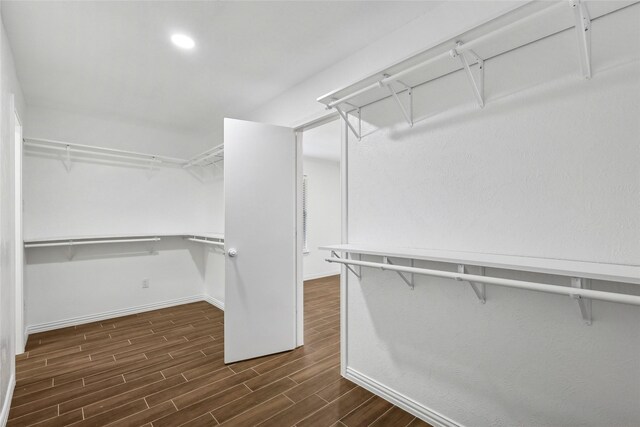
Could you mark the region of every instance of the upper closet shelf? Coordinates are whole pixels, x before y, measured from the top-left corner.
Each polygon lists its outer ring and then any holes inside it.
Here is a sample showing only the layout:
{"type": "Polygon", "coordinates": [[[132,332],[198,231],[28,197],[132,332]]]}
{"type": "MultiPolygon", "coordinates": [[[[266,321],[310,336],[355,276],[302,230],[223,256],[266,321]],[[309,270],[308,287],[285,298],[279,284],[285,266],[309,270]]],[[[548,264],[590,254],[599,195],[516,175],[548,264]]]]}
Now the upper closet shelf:
{"type": "Polygon", "coordinates": [[[412,89],[430,81],[462,69],[468,78],[472,95],[480,107],[484,107],[484,61],[496,56],[568,29],[576,27],[577,47],[583,78],[591,78],[590,42],[591,38],[591,21],[639,1],[601,1],[587,2],[579,0],[563,0],[558,2],[535,1],[516,8],[505,14],[447,39],[352,84],[319,97],[317,101],[337,111],[355,135],[360,139],[360,131],[349,119],[348,114],[355,112],[359,118],[359,108],[392,96],[408,124],[413,125],[412,89]],[[398,95],[403,92],[408,92],[408,102],[403,102],[398,95]]]}
{"type": "Polygon", "coordinates": [[[126,162],[146,166],[152,171],[156,167],[162,166],[181,167],[186,169],[192,166],[198,166],[205,167],[223,161],[223,145],[219,145],[196,156],[191,159],[184,159],[166,156],[93,146],[40,138],[24,138],[24,145],[28,152],[36,151],[56,154],[63,162],[68,172],[72,168],[72,157],[78,157],[86,159],[106,159],[112,162],[126,162]]]}
{"type": "Polygon", "coordinates": [[[440,262],[473,266],[522,271],[609,281],[636,284],[640,284],[640,265],[613,264],[542,258],[453,251],[407,248],[392,248],[368,245],[350,244],[323,246],[319,249],[352,254],[383,256],[394,258],[440,262]]]}
{"type": "Polygon", "coordinates": [[[119,161],[131,161],[141,163],[147,163],[151,167],[162,164],[179,165],[184,165],[187,161],[183,159],[165,156],[115,149],[72,143],[47,139],[37,138],[24,138],[24,146],[27,148],[57,151],[62,153],[64,162],[67,170],[71,170],[71,155],[78,155],[88,157],[105,157],[119,161]]]}

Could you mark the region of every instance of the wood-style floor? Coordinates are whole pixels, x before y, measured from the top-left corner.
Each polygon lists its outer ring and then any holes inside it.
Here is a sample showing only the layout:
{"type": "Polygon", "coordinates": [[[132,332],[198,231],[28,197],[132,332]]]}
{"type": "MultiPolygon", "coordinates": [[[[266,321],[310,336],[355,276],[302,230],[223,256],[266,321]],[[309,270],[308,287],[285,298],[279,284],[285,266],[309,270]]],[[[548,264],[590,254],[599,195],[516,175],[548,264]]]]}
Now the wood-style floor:
{"type": "Polygon", "coordinates": [[[339,367],[339,285],[337,277],[305,282],[305,345],[293,351],[228,365],[223,363],[223,312],[203,301],[29,336],[26,353],[17,357],[17,381],[9,417],[9,426],[100,426],[105,425],[158,427],[188,425],[271,426],[280,427],[295,426],[427,426],[427,424],[341,377],[339,367]]]}

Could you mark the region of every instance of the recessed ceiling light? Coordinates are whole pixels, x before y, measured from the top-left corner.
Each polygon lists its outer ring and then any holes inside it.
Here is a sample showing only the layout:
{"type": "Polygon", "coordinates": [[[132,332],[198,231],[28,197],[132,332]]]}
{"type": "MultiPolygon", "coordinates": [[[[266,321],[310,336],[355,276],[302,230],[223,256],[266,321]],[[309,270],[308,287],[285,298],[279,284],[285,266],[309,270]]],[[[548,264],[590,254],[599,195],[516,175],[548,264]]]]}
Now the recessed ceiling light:
{"type": "Polygon", "coordinates": [[[194,48],[195,44],[194,40],[190,37],[186,35],[182,34],[175,34],[171,36],[171,41],[177,46],[183,49],[190,49],[194,48]]]}

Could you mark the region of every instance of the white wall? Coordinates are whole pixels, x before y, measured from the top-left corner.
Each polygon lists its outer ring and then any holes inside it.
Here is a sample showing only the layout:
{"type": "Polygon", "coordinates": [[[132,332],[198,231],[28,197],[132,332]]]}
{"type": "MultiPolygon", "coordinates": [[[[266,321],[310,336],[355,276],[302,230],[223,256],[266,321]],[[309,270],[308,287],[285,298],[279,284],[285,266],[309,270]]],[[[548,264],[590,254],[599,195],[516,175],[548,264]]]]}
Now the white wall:
{"type": "MultiPolygon", "coordinates": [[[[339,274],[340,270],[339,265],[325,263],[326,251],[317,250],[321,246],[340,243],[340,217],[341,213],[340,206],[340,171],[338,162],[307,157],[303,158],[303,172],[307,177],[308,204],[307,209],[308,213],[307,224],[308,253],[303,256],[303,275],[305,280],[339,274]]],[[[339,132],[334,138],[340,138],[339,132]]]]}
{"type": "Polygon", "coordinates": [[[35,248],[27,250],[25,281],[26,319],[28,327],[53,329],[64,326],[72,319],[75,324],[102,318],[116,317],[118,311],[173,301],[179,302],[191,297],[195,299],[201,298],[204,292],[203,282],[206,271],[203,262],[203,245],[177,238],[166,238],[156,243],[138,243],[99,245],[79,247],[72,261],[67,260],[67,248],[35,248]],[[148,278],[150,287],[143,290],[141,282],[148,278]]]}
{"type": "Polygon", "coordinates": [[[202,137],[200,133],[168,127],[161,127],[157,125],[129,119],[125,117],[107,115],[89,111],[68,111],[60,109],[47,108],[34,104],[29,104],[29,121],[32,127],[25,133],[25,137],[53,139],[59,138],[65,141],[111,148],[143,152],[176,157],[187,158],[220,144],[222,142],[202,137]]]}
{"type": "Polygon", "coordinates": [[[11,95],[15,95],[15,107],[21,117],[25,117],[25,106],[20,86],[16,75],[12,52],[10,48],[0,13],[0,150],[0,313],[0,404],[2,408],[0,412],[0,424],[2,424],[8,415],[12,383],[15,370],[14,356],[15,352],[15,246],[15,207],[14,198],[15,184],[14,169],[15,163],[14,150],[14,108],[11,95]]]}
{"type": "MultiPolygon", "coordinates": [[[[68,173],[60,159],[28,154],[24,160],[25,240],[51,237],[129,234],[176,234],[206,232],[222,233],[224,229],[222,172],[217,172],[214,179],[204,183],[181,168],[162,167],[150,172],[146,166],[136,167],[74,160],[68,173]]],[[[78,247],[72,260],[68,261],[66,248],[29,249],[27,253],[25,278],[26,322],[29,327],[39,329],[52,327],[66,321],[77,321],[90,316],[204,295],[205,283],[221,285],[221,273],[208,269],[207,249],[202,245],[179,239],[165,238],[154,246],[155,252],[150,256],[148,244],[127,244],[78,247]],[[150,279],[150,288],[142,289],[143,279],[150,279]]],[[[24,136],[36,137],[173,156],[189,157],[203,150],[199,141],[188,134],[105,117],[85,115],[34,107],[30,109],[24,136]]]]}
{"type": "MultiPolygon", "coordinates": [[[[390,100],[362,110],[368,135],[359,143],[349,142],[349,241],[383,245],[434,248],[637,264],[640,257],[640,174],[639,169],[640,65],[637,26],[640,4],[593,23],[593,80],[580,80],[574,31],[566,32],[485,63],[487,106],[479,111],[462,73],[448,76],[414,91],[418,124],[410,130],[390,100]]],[[[594,325],[584,326],[575,302],[559,296],[488,287],[487,305],[479,305],[468,285],[432,278],[418,278],[413,293],[393,273],[364,270],[362,282],[350,276],[348,291],[347,367],[459,425],[478,426],[635,426],[640,418],[639,309],[631,306],[594,302],[594,325]]],[[[428,46],[493,13],[500,5],[481,3],[449,3],[423,19],[419,29],[411,24],[361,53],[389,52],[381,47],[390,42],[401,51],[405,39],[428,46]],[[456,12],[470,6],[468,14],[456,12]]],[[[254,112],[254,118],[289,125],[322,110],[310,100],[342,84],[360,55],[355,55],[254,112]]],[[[487,269],[489,275],[566,285],[567,278],[487,269]]],[[[593,281],[593,288],[640,294],[637,286],[593,281]]],[[[436,268],[456,268],[440,264],[436,268]]]]}

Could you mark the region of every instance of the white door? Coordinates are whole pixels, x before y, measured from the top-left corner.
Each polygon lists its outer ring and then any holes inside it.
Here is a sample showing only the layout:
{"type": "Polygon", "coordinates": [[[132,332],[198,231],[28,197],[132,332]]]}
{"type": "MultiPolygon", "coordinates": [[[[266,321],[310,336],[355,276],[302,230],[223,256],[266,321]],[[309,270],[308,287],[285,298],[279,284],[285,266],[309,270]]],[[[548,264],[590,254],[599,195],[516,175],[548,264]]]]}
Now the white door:
{"type": "Polygon", "coordinates": [[[297,306],[298,282],[297,199],[301,176],[298,169],[298,143],[293,129],[233,119],[224,119],[225,244],[226,255],[225,270],[225,362],[229,363],[293,349],[295,348],[298,326],[296,310],[297,306]]]}

